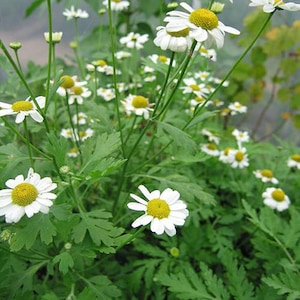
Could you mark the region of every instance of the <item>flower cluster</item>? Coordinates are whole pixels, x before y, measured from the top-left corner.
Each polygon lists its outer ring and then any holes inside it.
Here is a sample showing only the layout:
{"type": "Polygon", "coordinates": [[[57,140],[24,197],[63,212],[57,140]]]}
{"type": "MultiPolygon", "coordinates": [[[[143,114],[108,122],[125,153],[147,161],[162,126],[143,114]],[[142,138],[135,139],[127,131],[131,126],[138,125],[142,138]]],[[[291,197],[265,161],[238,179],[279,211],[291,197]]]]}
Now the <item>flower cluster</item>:
{"type": "Polygon", "coordinates": [[[164,20],[167,23],[165,27],[161,26],[157,27],[157,37],[153,42],[163,50],[169,49],[175,52],[182,52],[191,47],[193,41],[200,43],[204,43],[209,46],[214,43],[215,43],[218,48],[222,47],[224,43],[224,37],[226,32],[237,35],[241,32],[231,27],[226,26],[221,22],[213,11],[205,8],[200,8],[194,9],[185,2],[181,2],[180,5],[186,12],[176,10],[168,12],[164,20]]]}

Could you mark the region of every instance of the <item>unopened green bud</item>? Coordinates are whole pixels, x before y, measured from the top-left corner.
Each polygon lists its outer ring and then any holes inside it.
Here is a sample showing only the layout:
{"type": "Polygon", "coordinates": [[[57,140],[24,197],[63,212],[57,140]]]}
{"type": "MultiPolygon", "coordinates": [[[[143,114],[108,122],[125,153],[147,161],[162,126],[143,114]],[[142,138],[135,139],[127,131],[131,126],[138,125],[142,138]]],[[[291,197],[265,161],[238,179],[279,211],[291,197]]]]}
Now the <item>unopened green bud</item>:
{"type": "Polygon", "coordinates": [[[9,45],[10,48],[16,50],[20,49],[22,46],[23,45],[19,42],[11,42],[9,45]]]}
{"type": "Polygon", "coordinates": [[[210,10],[216,14],[218,14],[222,12],[224,8],[225,4],[223,3],[218,2],[214,2],[211,7],[210,10]]]}

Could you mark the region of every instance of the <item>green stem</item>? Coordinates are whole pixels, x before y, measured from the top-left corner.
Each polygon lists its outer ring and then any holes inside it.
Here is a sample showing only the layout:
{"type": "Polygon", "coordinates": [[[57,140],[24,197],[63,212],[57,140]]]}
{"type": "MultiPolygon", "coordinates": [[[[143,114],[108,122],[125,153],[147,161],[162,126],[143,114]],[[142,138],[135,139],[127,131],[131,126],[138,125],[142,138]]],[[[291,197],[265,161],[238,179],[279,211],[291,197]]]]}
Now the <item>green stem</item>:
{"type": "MultiPolygon", "coordinates": [[[[13,126],[4,118],[2,118],[2,119],[6,126],[10,128],[16,135],[17,136],[25,143],[27,142],[27,139],[13,126]]],[[[51,160],[52,158],[33,145],[34,144],[29,143],[30,147],[34,150],[39,153],[45,158],[51,160]]]]}
{"type": "Polygon", "coordinates": [[[52,53],[53,48],[52,29],[52,17],[51,0],[47,0],[48,20],[48,30],[49,34],[48,51],[48,55],[47,72],[46,89],[45,96],[46,100],[45,109],[45,114],[47,110],[50,102],[49,95],[50,87],[51,73],[52,53]]]}
{"type": "Polygon", "coordinates": [[[116,111],[118,123],[118,129],[120,133],[121,144],[122,152],[123,156],[125,156],[125,147],[123,135],[122,128],[120,113],[120,109],[119,92],[117,87],[116,68],[115,47],[115,43],[114,39],[115,35],[115,27],[113,26],[113,22],[111,6],[111,0],[109,0],[108,3],[108,12],[110,39],[111,50],[111,54],[113,69],[113,82],[115,93],[115,100],[114,100],[116,111]]]}
{"type": "Polygon", "coordinates": [[[153,115],[154,116],[159,106],[165,92],[168,82],[172,68],[175,55],[175,52],[172,51],[172,52],[169,65],[168,67],[167,74],[165,78],[164,84],[162,88],[158,99],[156,103],[154,108],[153,115]]]}
{"type": "Polygon", "coordinates": [[[200,112],[208,101],[212,99],[220,89],[223,85],[224,83],[230,76],[239,64],[244,58],[252,48],[264,30],[271,19],[275,11],[271,13],[270,13],[266,19],[263,25],[258,32],[253,40],[242,54],[235,63],[220,83],[216,88],[207,98],[204,103],[201,104],[196,107],[192,118],[189,121],[184,127],[184,130],[200,112]]]}
{"type": "Polygon", "coordinates": [[[171,93],[171,94],[166,102],[166,103],[160,112],[155,118],[159,118],[162,115],[161,122],[167,110],[170,105],[177,90],[184,76],[188,66],[190,62],[195,48],[198,42],[194,41],[185,61],[183,66],[180,72],[180,74],[175,86],[171,93]]]}
{"type": "Polygon", "coordinates": [[[24,126],[24,129],[26,144],[28,152],[29,159],[30,163],[30,165],[34,170],[34,162],[32,157],[32,153],[30,144],[30,140],[29,131],[27,126],[27,122],[26,117],[23,122],[24,126]]]}

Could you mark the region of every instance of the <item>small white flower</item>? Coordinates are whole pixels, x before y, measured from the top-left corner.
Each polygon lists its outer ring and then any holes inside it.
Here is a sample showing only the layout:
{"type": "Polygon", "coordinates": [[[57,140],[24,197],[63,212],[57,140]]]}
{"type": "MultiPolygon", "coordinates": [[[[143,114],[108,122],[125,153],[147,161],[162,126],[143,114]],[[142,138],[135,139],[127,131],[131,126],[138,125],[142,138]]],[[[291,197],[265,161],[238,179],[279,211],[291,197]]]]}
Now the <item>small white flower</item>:
{"type": "Polygon", "coordinates": [[[97,89],[97,95],[102,97],[105,101],[109,101],[115,98],[115,94],[114,89],[110,88],[106,89],[107,88],[101,88],[97,89]]]}
{"type": "Polygon", "coordinates": [[[262,170],[258,170],[252,171],[256,178],[262,179],[260,180],[265,183],[270,182],[274,184],[278,184],[279,183],[278,179],[276,179],[273,175],[272,171],[268,169],[264,169],[262,170]]]}
{"type": "Polygon", "coordinates": [[[119,51],[115,53],[115,56],[118,60],[128,58],[132,56],[133,55],[129,52],[125,51],[119,51]]]}
{"type": "Polygon", "coordinates": [[[29,218],[39,212],[46,214],[49,212],[49,207],[53,206],[53,201],[57,196],[49,191],[54,190],[57,186],[49,177],[41,178],[39,174],[34,172],[34,170],[30,167],[27,177],[24,179],[23,175],[19,175],[14,179],[10,179],[5,182],[8,189],[0,190],[0,216],[5,215],[5,221],[8,223],[16,223],[26,214],[29,218]]]}
{"type": "Polygon", "coordinates": [[[190,48],[192,44],[192,39],[189,35],[189,30],[187,27],[186,29],[172,32],[169,32],[166,28],[162,26],[159,26],[156,28],[157,32],[156,36],[154,40],[154,44],[159,47],[164,51],[168,49],[174,52],[183,52],[190,48]]]}
{"type": "Polygon", "coordinates": [[[137,211],[142,211],[145,213],[138,218],[132,223],[132,227],[136,228],[142,225],[144,226],[150,223],[150,227],[151,231],[161,236],[165,231],[167,235],[172,236],[176,235],[176,230],[175,226],[180,226],[184,225],[186,219],[189,214],[187,207],[184,201],[180,200],[180,195],[178,191],[169,188],[165,189],[161,194],[159,190],[155,190],[151,192],[144,186],[140,184],[139,189],[147,200],[145,200],[138,196],[134,194],[130,194],[131,198],[132,198],[138,202],[131,202],[127,204],[128,208],[137,211]]]}
{"type": "Polygon", "coordinates": [[[219,144],[220,140],[220,137],[217,136],[208,130],[206,129],[202,129],[201,134],[202,134],[208,137],[208,139],[210,142],[214,142],[215,144],[219,144]]]}
{"type": "Polygon", "coordinates": [[[183,79],[185,86],[179,88],[183,90],[183,94],[190,93],[192,93],[199,97],[206,97],[206,95],[210,93],[210,90],[206,87],[207,86],[203,83],[198,84],[194,78],[187,78],[183,79]]]}
{"type": "Polygon", "coordinates": [[[293,2],[289,2],[287,3],[281,0],[251,0],[251,4],[250,2],[249,6],[263,6],[263,11],[267,13],[271,13],[272,12],[276,9],[281,9],[289,11],[299,11],[300,9],[300,4],[297,4],[293,2]]]}
{"type": "MultiPolygon", "coordinates": [[[[0,117],[5,116],[12,115],[16,115],[16,117],[15,122],[18,124],[24,121],[25,117],[29,115],[37,122],[40,123],[43,121],[43,117],[41,115],[38,111],[36,106],[34,102],[28,97],[26,100],[17,101],[12,104],[8,104],[3,102],[0,102],[0,117]]],[[[35,99],[40,109],[44,108],[45,106],[45,97],[41,96],[40,96],[36,98],[35,99]]]]}
{"type": "Polygon", "coordinates": [[[216,144],[214,143],[205,143],[207,144],[202,144],[201,149],[203,152],[211,156],[219,156],[220,152],[218,149],[216,144]]]}
{"type": "Polygon", "coordinates": [[[131,95],[131,94],[122,101],[121,102],[125,108],[125,112],[129,115],[132,113],[134,113],[139,116],[143,116],[145,119],[149,119],[149,111],[152,111],[151,104],[150,105],[148,99],[142,96],[138,95],[131,95]]]}
{"type": "Polygon", "coordinates": [[[149,35],[147,34],[140,35],[139,33],[135,33],[131,32],[126,36],[121,38],[120,41],[121,44],[126,44],[124,45],[128,48],[132,48],[141,49],[144,47],[143,44],[148,41],[149,37],[149,35]]]}
{"type": "Polygon", "coordinates": [[[290,203],[289,197],[285,194],[283,190],[278,188],[270,187],[271,188],[267,188],[265,192],[261,195],[264,199],[264,204],[270,207],[279,211],[281,211],[285,210],[289,207],[290,203]]]}
{"type": "Polygon", "coordinates": [[[199,43],[206,42],[209,44],[214,41],[219,49],[224,45],[224,37],[226,32],[237,35],[241,33],[232,27],[226,26],[219,20],[215,13],[208,9],[204,8],[193,9],[191,6],[184,2],[179,3],[187,12],[178,11],[174,10],[167,13],[168,16],[163,20],[169,23],[165,26],[168,32],[176,32],[184,30],[189,28],[190,32],[189,35],[199,43]]]}
{"type": "Polygon", "coordinates": [[[232,134],[236,139],[239,144],[243,143],[244,142],[249,142],[250,139],[249,134],[247,131],[244,131],[244,132],[237,129],[234,129],[232,132],[232,134]]]}
{"type": "Polygon", "coordinates": [[[67,17],[67,20],[70,20],[74,18],[76,19],[79,18],[88,18],[89,16],[89,14],[85,11],[81,9],[74,10],[76,9],[72,5],[70,9],[65,9],[65,12],[64,10],[63,15],[67,17]]]}
{"type": "MultiPolygon", "coordinates": [[[[128,8],[130,4],[128,1],[112,0],[111,1],[111,10],[114,11],[122,11],[128,9],[128,8]]],[[[106,0],[101,3],[108,9],[109,5],[108,7],[108,0],[106,0]]]]}
{"type": "Polygon", "coordinates": [[[84,141],[89,138],[93,136],[94,132],[95,131],[90,128],[85,129],[87,130],[80,130],[77,134],[77,130],[75,133],[78,137],[78,139],[76,140],[84,141]]]}
{"type": "Polygon", "coordinates": [[[230,104],[228,107],[231,111],[231,115],[236,115],[238,113],[246,113],[247,111],[247,107],[236,101],[236,102],[230,104]]]}
{"type": "Polygon", "coordinates": [[[292,168],[296,168],[300,170],[300,155],[298,154],[294,154],[290,156],[287,162],[288,167],[292,168]]]}
{"type": "Polygon", "coordinates": [[[76,124],[83,125],[87,123],[87,115],[85,113],[81,112],[79,112],[78,115],[74,115],[72,119],[74,124],[76,124]]]}
{"type": "MultiPolygon", "coordinates": [[[[201,46],[199,50],[200,55],[208,58],[212,61],[216,61],[217,59],[217,54],[215,50],[213,49],[207,49],[203,46],[201,46]]],[[[197,44],[195,51],[200,47],[197,44]]]]}
{"type": "Polygon", "coordinates": [[[249,166],[249,162],[248,155],[245,148],[241,148],[243,149],[238,149],[230,151],[229,152],[229,158],[228,160],[232,168],[239,168],[241,169],[249,166]]]}
{"type": "MultiPolygon", "coordinates": [[[[63,34],[63,32],[53,32],[52,35],[52,43],[59,43],[61,41],[63,34]]],[[[49,32],[45,32],[44,35],[46,42],[49,43],[50,41],[50,37],[48,36],[50,36],[49,32]]]]}
{"type": "Polygon", "coordinates": [[[80,153],[79,152],[78,148],[74,147],[72,148],[71,148],[69,152],[67,154],[68,157],[72,157],[73,158],[78,157],[80,153]]]}
{"type": "Polygon", "coordinates": [[[224,163],[229,164],[233,163],[234,159],[235,161],[234,155],[230,152],[235,151],[236,151],[235,149],[230,147],[226,147],[224,150],[220,151],[219,160],[224,163]]]}

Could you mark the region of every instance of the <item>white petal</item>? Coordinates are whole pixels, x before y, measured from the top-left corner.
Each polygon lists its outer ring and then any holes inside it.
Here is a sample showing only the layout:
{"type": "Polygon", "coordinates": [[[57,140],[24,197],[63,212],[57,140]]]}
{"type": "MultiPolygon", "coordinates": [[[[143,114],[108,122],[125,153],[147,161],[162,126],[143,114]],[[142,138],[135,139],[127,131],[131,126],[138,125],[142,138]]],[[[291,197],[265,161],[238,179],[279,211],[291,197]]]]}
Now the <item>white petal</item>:
{"type": "Polygon", "coordinates": [[[148,190],[144,185],[140,185],[138,188],[149,201],[151,198],[151,194],[148,190]]]}
{"type": "Polygon", "coordinates": [[[147,201],[146,201],[138,196],[134,194],[130,194],[130,197],[137,201],[138,202],[144,205],[147,205],[147,201]]]}
{"type": "Polygon", "coordinates": [[[16,205],[14,205],[10,208],[12,209],[5,214],[5,219],[7,223],[17,223],[22,217],[25,213],[25,211],[23,207],[16,205]]]}
{"type": "Polygon", "coordinates": [[[162,222],[159,222],[161,221],[157,218],[154,218],[151,223],[151,224],[150,228],[152,232],[154,232],[159,235],[163,234],[164,232],[164,226],[162,222]]]}
{"type": "Polygon", "coordinates": [[[43,120],[43,118],[38,111],[34,110],[30,112],[30,115],[36,122],[41,123],[43,120]]]}
{"type": "Polygon", "coordinates": [[[143,204],[132,202],[131,202],[127,204],[127,207],[130,209],[137,211],[146,211],[146,209],[147,207],[143,204]]]}
{"type": "Polygon", "coordinates": [[[15,123],[16,122],[18,124],[22,122],[23,122],[23,121],[25,118],[25,114],[21,112],[19,112],[16,117],[15,123]]]}
{"type": "Polygon", "coordinates": [[[190,12],[190,13],[194,11],[194,10],[191,6],[184,2],[181,2],[180,5],[181,6],[186,10],[190,12]]]}
{"type": "Polygon", "coordinates": [[[146,225],[148,224],[152,221],[153,217],[146,214],[143,215],[138,218],[132,223],[132,227],[136,228],[137,227],[138,227],[142,225],[146,225]]]}

